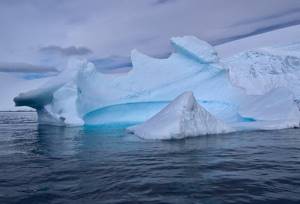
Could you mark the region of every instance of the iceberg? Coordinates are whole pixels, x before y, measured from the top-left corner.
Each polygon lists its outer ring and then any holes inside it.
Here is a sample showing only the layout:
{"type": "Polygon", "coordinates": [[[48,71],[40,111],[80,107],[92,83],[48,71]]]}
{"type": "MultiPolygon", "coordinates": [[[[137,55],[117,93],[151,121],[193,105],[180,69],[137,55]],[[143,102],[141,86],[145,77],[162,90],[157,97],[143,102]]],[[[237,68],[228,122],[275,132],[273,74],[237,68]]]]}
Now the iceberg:
{"type": "MultiPolygon", "coordinates": [[[[39,123],[64,126],[98,126],[111,124],[118,125],[133,125],[145,122],[167,107],[179,95],[187,91],[192,91],[196,101],[199,105],[198,109],[215,119],[222,121],[235,130],[269,129],[299,127],[299,90],[299,56],[300,46],[296,43],[285,45],[261,48],[243,52],[227,58],[220,58],[214,47],[203,41],[192,36],[172,37],[171,41],[174,51],[168,58],[158,59],[150,57],[136,50],[132,50],[131,57],[132,68],[128,72],[116,73],[103,73],[96,69],[93,63],[86,60],[71,59],[64,71],[39,88],[21,94],[14,98],[16,106],[28,106],[37,109],[39,123]]],[[[203,133],[213,131],[203,128],[203,133]]],[[[192,97],[188,97],[190,102],[192,97]]]]}
{"type": "Polygon", "coordinates": [[[193,137],[201,135],[214,134],[226,133],[234,131],[233,129],[217,118],[211,114],[201,106],[197,102],[192,92],[185,92],[176,98],[168,105],[158,113],[154,116],[145,122],[141,124],[126,129],[130,132],[142,138],[147,139],[180,139],[188,137],[193,137]]]}

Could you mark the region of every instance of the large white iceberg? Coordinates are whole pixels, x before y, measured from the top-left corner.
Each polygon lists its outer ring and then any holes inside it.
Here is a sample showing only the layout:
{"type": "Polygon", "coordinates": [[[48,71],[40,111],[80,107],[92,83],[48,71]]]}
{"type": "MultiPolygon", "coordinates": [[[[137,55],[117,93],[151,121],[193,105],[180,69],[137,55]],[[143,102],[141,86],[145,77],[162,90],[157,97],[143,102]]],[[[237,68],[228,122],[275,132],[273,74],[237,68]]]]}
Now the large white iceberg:
{"type": "Polygon", "coordinates": [[[145,55],[135,50],[131,52],[132,68],[129,72],[109,74],[99,72],[92,63],[82,60],[71,60],[67,68],[59,76],[54,78],[43,86],[35,90],[24,93],[15,98],[16,105],[33,107],[37,110],[40,123],[46,124],[72,126],[76,125],[95,126],[111,124],[125,124],[130,125],[144,122],[156,114],[169,104],[173,99],[183,92],[191,90],[199,104],[212,115],[237,130],[254,129],[271,129],[275,127],[286,128],[299,126],[299,111],[296,105],[298,97],[298,52],[300,48],[296,44],[271,48],[257,49],[258,57],[252,51],[242,53],[226,59],[219,59],[217,52],[211,45],[192,36],[171,38],[175,52],[165,59],[156,59],[145,55]],[[277,101],[282,96],[283,100],[277,101]],[[273,76],[276,71],[276,77],[273,76]]]}
{"type": "Polygon", "coordinates": [[[147,139],[180,139],[188,137],[193,137],[201,135],[214,134],[226,133],[234,131],[233,129],[217,118],[211,114],[198,104],[192,92],[185,92],[172,101],[171,103],[158,113],[144,123],[128,128],[128,131],[142,138],[147,139]]]}

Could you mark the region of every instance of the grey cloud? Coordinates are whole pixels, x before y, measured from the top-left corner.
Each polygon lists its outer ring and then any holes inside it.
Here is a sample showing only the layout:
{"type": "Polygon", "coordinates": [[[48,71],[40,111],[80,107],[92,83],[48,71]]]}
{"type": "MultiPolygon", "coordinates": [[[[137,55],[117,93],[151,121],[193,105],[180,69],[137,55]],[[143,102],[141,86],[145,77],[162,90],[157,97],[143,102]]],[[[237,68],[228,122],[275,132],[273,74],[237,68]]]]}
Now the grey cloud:
{"type": "Polygon", "coordinates": [[[159,5],[169,3],[175,2],[177,0],[155,0],[153,4],[155,5],[159,5]]]}
{"type": "Polygon", "coordinates": [[[0,62],[0,72],[7,72],[12,73],[10,72],[21,73],[45,73],[54,72],[58,72],[58,70],[57,69],[53,67],[41,66],[24,63],[12,63],[0,62]]]}
{"type": "Polygon", "coordinates": [[[194,35],[211,43],[218,43],[238,37],[245,36],[267,31],[276,27],[282,27],[294,24],[300,19],[300,12],[296,12],[300,7],[300,0],[257,0],[246,1],[236,0],[171,0],[112,0],[108,1],[94,0],[87,1],[83,0],[28,0],[24,1],[12,0],[0,1],[0,16],[1,38],[0,59],[7,61],[22,61],[30,63],[40,63],[40,54],[47,50],[63,56],[92,54],[92,58],[104,58],[112,55],[129,56],[132,49],[137,49],[149,55],[157,55],[171,51],[169,40],[171,36],[194,35]],[[70,48],[69,45],[82,45],[86,50],[76,47],[70,48]],[[59,45],[46,47],[39,49],[42,45],[59,45]],[[155,35],[155,39],[150,38],[155,35]],[[93,53],[88,52],[93,49],[93,53]]]}
{"type": "MultiPolygon", "coordinates": [[[[131,57],[119,56],[110,56],[110,57],[95,59],[91,60],[91,61],[95,66],[98,71],[105,73],[121,72],[125,72],[131,69],[132,67],[131,57]]],[[[165,58],[169,57],[171,53],[167,52],[168,53],[163,53],[156,55],[155,55],[152,57],[159,58],[165,58]]]]}
{"type": "Polygon", "coordinates": [[[56,54],[62,55],[65,56],[79,56],[91,54],[92,52],[91,50],[85,47],[77,47],[73,46],[62,48],[64,47],[57,46],[51,45],[53,46],[48,46],[40,48],[39,51],[43,53],[56,54]]]}
{"type": "Polygon", "coordinates": [[[290,16],[295,14],[299,14],[300,12],[300,6],[297,8],[295,8],[289,9],[280,13],[276,13],[271,15],[267,15],[262,17],[256,18],[258,17],[252,17],[236,23],[230,26],[232,27],[244,25],[247,25],[255,23],[264,21],[277,19],[283,17],[290,16]]]}

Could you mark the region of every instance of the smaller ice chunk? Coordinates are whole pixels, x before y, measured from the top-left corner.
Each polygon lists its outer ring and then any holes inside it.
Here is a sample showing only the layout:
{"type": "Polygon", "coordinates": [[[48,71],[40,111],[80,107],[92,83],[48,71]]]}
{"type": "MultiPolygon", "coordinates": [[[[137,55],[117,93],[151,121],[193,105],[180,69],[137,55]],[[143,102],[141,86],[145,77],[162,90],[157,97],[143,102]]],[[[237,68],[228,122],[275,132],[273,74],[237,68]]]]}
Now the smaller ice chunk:
{"type": "Polygon", "coordinates": [[[218,63],[219,59],[219,58],[216,51],[215,50],[211,45],[206,42],[201,40],[194,36],[185,36],[183,37],[175,37],[171,38],[171,42],[176,52],[184,55],[197,61],[201,63],[218,63]]]}
{"type": "Polygon", "coordinates": [[[154,116],[144,123],[126,129],[130,132],[142,138],[147,139],[181,139],[187,137],[192,137],[201,135],[214,134],[226,133],[234,131],[233,129],[212,115],[202,107],[198,104],[192,92],[185,92],[174,100],[167,106],[154,116]]]}

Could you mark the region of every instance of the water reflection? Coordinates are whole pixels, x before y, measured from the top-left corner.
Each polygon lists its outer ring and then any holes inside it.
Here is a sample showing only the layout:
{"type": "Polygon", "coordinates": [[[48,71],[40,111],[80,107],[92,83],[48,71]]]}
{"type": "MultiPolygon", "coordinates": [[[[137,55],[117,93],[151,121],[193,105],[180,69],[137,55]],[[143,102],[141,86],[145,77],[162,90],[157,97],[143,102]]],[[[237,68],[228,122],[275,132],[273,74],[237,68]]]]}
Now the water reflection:
{"type": "Polygon", "coordinates": [[[61,155],[66,155],[71,156],[76,154],[81,145],[82,140],[83,136],[82,132],[82,128],[72,128],[56,127],[50,126],[38,125],[37,129],[36,152],[42,154],[46,154],[50,156],[61,155]]]}

